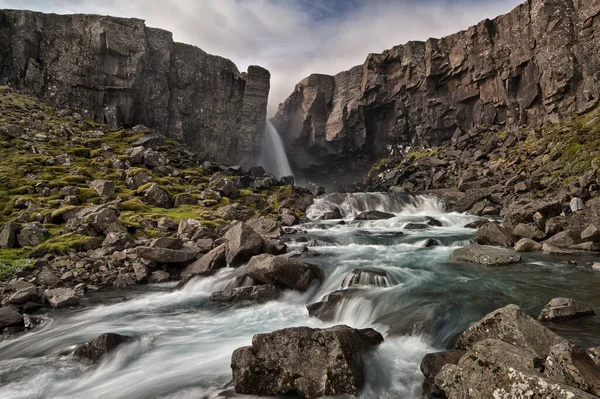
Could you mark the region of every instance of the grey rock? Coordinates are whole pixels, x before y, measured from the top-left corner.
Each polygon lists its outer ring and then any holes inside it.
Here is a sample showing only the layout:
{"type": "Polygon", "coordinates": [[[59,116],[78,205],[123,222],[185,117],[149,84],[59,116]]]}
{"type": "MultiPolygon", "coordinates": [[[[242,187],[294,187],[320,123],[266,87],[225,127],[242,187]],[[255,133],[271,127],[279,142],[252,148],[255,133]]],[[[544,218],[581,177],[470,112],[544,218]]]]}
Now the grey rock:
{"type": "Polygon", "coordinates": [[[217,270],[227,266],[226,255],[225,257],[226,249],[226,244],[225,243],[216,247],[188,266],[182,271],[181,275],[182,279],[188,279],[194,276],[201,275],[207,275],[212,274],[217,270]]]}
{"type": "Polygon", "coordinates": [[[75,350],[73,355],[86,359],[92,363],[97,363],[108,355],[116,350],[120,346],[134,341],[134,337],[125,336],[113,333],[105,333],[95,338],[91,341],[85,344],[79,345],[75,350]]]}
{"type": "Polygon", "coordinates": [[[522,238],[516,243],[514,247],[515,251],[520,252],[532,252],[541,251],[542,249],[542,244],[528,238],[522,238]]]}
{"type": "Polygon", "coordinates": [[[494,245],[499,246],[510,247],[514,246],[515,242],[515,237],[504,227],[498,224],[499,223],[490,222],[481,227],[475,234],[474,239],[478,244],[483,245],[494,245]]]}
{"type": "Polygon", "coordinates": [[[553,298],[542,310],[538,318],[541,321],[561,321],[586,316],[590,316],[595,314],[592,307],[580,301],[568,298],[553,298]]]}
{"type": "Polygon", "coordinates": [[[157,248],[164,248],[177,250],[181,249],[184,245],[183,240],[179,238],[167,237],[161,237],[155,239],[150,242],[150,247],[157,248]]]}
{"type": "Polygon", "coordinates": [[[564,249],[571,247],[579,243],[579,239],[576,232],[569,230],[565,230],[555,234],[551,237],[544,241],[544,244],[548,244],[552,246],[557,248],[564,249]]]}
{"type": "Polygon", "coordinates": [[[490,266],[501,266],[521,262],[521,256],[513,250],[488,246],[478,245],[470,245],[468,246],[456,249],[451,255],[451,260],[456,261],[474,263],[490,266]]]}
{"type": "Polygon", "coordinates": [[[568,343],[561,343],[554,346],[545,360],[545,367],[544,374],[553,380],[585,391],[597,396],[600,395],[600,368],[585,351],[575,345],[568,343]]]}
{"type": "Polygon", "coordinates": [[[22,226],[17,235],[18,242],[21,247],[32,247],[36,246],[40,244],[45,240],[45,236],[48,231],[41,223],[37,222],[30,222],[32,223],[27,223],[22,226]]]}
{"type": "Polygon", "coordinates": [[[171,277],[169,273],[165,271],[161,270],[156,270],[151,273],[150,280],[151,283],[163,283],[169,281],[171,277]]]}
{"type": "Polygon", "coordinates": [[[136,248],[136,252],[139,257],[144,259],[161,263],[181,263],[191,261],[198,255],[199,251],[197,248],[188,247],[184,247],[178,250],[166,248],[156,247],[140,246],[136,248]]]}
{"type": "Polygon", "coordinates": [[[51,306],[55,308],[61,308],[69,306],[74,306],[79,304],[80,300],[77,294],[74,289],[68,288],[53,288],[55,289],[46,290],[44,294],[45,294],[46,299],[51,306]]]}
{"type": "Polygon", "coordinates": [[[366,211],[368,212],[363,212],[357,215],[353,220],[357,221],[383,220],[388,219],[395,217],[395,215],[391,213],[384,212],[378,211],[366,211]]]}
{"type": "Polygon", "coordinates": [[[246,275],[254,280],[264,284],[274,285],[284,288],[288,288],[300,291],[306,291],[310,286],[313,281],[323,281],[325,276],[321,267],[315,264],[307,263],[284,257],[264,254],[252,257],[246,266],[245,271],[246,275]]]}
{"type": "Polygon", "coordinates": [[[175,209],[176,208],[187,205],[198,205],[198,199],[192,195],[185,193],[181,193],[183,194],[178,194],[174,196],[173,201],[175,209]]]}
{"type": "Polygon", "coordinates": [[[144,264],[137,262],[136,261],[133,265],[133,269],[136,281],[139,284],[144,284],[148,282],[149,278],[149,271],[148,267],[144,264]]]}
{"type": "Polygon", "coordinates": [[[346,276],[342,282],[341,287],[344,288],[355,286],[369,286],[386,287],[388,286],[387,273],[383,270],[378,269],[362,268],[358,268],[353,270],[346,276]]]}
{"type": "Polygon", "coordinates": [[[173,208],[173,201],[165,190],[161,188],[158,184],[154,183],[147,188],[143,190],[142,194],[144,202],[150,205],[163,208],[173,208]]]}
{"type": "Polygon", "coordinates": [[[8,221],[0,232],[0,248],[5,249],[9,249],[16,248],[18,244],[17,235],[20,228],[20,225],[12,221],[8,221]]]}
{"type": "Polygon", "coordinates": [[[3,306],[5,307],[0,307],[0,332],[4,331],[6,328],[13,327],[24,327],[24,323],[23,316],[13,308],[8,306],[3,306]]]}
{"type": "Polygon", "coordinates": [[[317,197],[322,195],[325,194],[325,189],[324,187],[312,182],[309,182],[306,186],[306,188],[313,196],[317,197]]]}
{"type": "Polygon", "coordinates": [[[227,264],[231,267],[236,267],[240,266],[249,260],[252,256],[260,254],[262,252],[263,244],[263,238],[247,224],[243,222],[234,222],[234,223],[223,237],[226,241],[226,245],[225,247],[227,264]]]}
{"type": "Polygon", "coordinates": [[[260,217],[254,217],[245,222],[246,224],[265,239],[266,238],[272,239],[276,239],[280,238],[283,232],[279,224],[274,220],[270,218],[260,217]]]}
{"type": "Polygon", "coordinates": [[[525,224],[520,222],[513,230],[513,235],[519,238],[526,238],[534,240],[542,240],[546,237],[545,233],[540,230],[535,224],[531,223],[525,224]]]}
{"type": "Polygon", "coordinates": [[[593,224],[590,224],[581,234],[580,236],[581,240],[585,242],[588,241],[592,241],[596,243],[600,243],[600,229],[593,224]]]}
{"type": "Polygon", "coordinates": [[[54,287],[58,286],[62,283],[61,282],[60,278],[55,275],[52,271],[47,268],[45,268],[39,273],[38,278],[39,283],[45,286],[50,287],[54,287]]]}
{"type": "Polygon", "coordinates": [[[164,144],[164,135],[153,133],[155,134],[147,134],[131,143],[131,147],[138,147],[155,148],[164,144]]]}
{"type": "Polygon", "coordinates": [[[115,190],[115,183],[112,181],[110,181],[99,179],[93,181],[89,184],[90,188],[95,190],[102,200],[106,200],[110,198],[114,194],[115,190]]]}
{"type": "Polygon", "coordinates": [[[152,175],[148,172],[144,170],[140,171],[136,169],[136,170],[127,173],[127,176],[125,180],[125,185],[130,189],[135,190],[144,185],[149,183],[153,181],[152,175]]]}
{"type": "Polygon", "coordinates": [[[229,290],[213,292],[209,298],[211,301],[218,302],[233,303],[246,302],[261,303],[274,300],[278,297],[279,293],[276,287],[269,285],[260,285],[258,286],[242,287],[229,290]]]}

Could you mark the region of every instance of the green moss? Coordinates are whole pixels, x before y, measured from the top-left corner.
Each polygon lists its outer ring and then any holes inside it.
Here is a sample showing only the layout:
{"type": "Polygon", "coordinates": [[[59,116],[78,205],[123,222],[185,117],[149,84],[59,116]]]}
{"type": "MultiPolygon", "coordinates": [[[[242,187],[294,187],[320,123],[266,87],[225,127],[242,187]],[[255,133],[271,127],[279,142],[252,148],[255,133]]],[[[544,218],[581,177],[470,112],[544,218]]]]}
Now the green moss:
{"type": "Polygon", "coordinates": [[[93,238],[77,234],[69,233],[68,234],[64,234],[53,237],[37,247],[37,249],[44,249],[50,252],[65,254],[65,253],[82,251],[84,248],[84,246],[93,238]]]}
{"type": "Polygon", "coordinates": [[[90,188],[80,188],[79,193],[79,198],[80,202],[85,204],[86,203],[93,199],[99,199],[99,196],[96,191],[90,188]]]}
{"type": "Polygon", "coordinates": [[[23,249],[2,249],[0,252],[0,280],[7,280],[11,278],[18,269],[28,269],[33,267],[36,260],[27,258],[27,251],[23,249]]]}
{"type": "Polygon", "coordinates": [[[71,147],[66,150],[67,154],[77,157],[90,158],[91,154],[91,150],[90,149],[86,147],[77,146],[75,147],[71,147]]]}
{"type": "Polygon", "coordinates": [[[141,202],[137,199],[130,199],[132,200],[125,201],[119,204],[119,210],[122,211],[130,211],[138,213],[149,213],[153,210],[152,209],[151,207],[141,202]]]}

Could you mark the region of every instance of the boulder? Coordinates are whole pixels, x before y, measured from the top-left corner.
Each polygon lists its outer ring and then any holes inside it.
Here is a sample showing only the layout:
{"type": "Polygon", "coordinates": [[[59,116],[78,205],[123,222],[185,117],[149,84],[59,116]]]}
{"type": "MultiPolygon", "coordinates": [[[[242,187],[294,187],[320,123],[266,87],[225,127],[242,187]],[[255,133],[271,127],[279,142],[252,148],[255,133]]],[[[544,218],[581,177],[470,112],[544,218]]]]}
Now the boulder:
{"type": "Polygon", "coordinates": [[[226,244],[222,244],[202,256],[202,257],[186,267],[181,274],[181,279],[188,279],[191,277],[198,275],[207,275],[212,274],[217,270],[227,266],[225,251],[226,244]]]}
{"type": "Polygon", "coordinates": [[[276,287],[272,285],[261,285],[259,286],[253,286],[237,288],[229,290],[212,292],[209,298],[211,301],[218,302],[234,303],[245,302],[261,303],[277,299],[279,293],[276,287]]]}
{"type": "Polygon", "coordinates": [[[545,367],[544,374],[553,380],[579,389],[596,395],[600,395],[600,368],[586,352],[577,346],[569,343],[561,343],[554,346],[545,360],[545,367]]]}
{"type": "Polygon", "coordinates": [[[47,268],[45,268],[38,274],[38,278],[39,284],[49,287],[54,287],[58,286],[62,283],[61,282],[60,278],[55,275],[52,271],[47,268]]]}
{"type": "Polygon", "coordinates": [[[542,252],[549,254],[561,254],[568,253],[568,251],[559,248],[555,246],[545,242],[542,245],[542,252]]]}
{"type": "Polygon", "coordinates": [[[28,302],[39,302],[39,297],[38,292],[36,286],[28,282],[22,281],[23,284],[15,289],[13,293],[6,297],[2,301],[2,305],[22,305],[28,302]]]}
{"type": "Polygon", "coordinates": [[[586,351],[587,355],[599,366],[600,366],[600,347],[591,347],[593,348],[588,348],[586,351]]]}
{"type": "Polygon", "coordinates": [[[136,169],[128,173],[125,180],[125,184],[129,189],[136,190],[140,187],[153,181],[153,177],[149,171],[136,169]]]}
{"type": "Polygon", "coordinates": [[[134,337],[125,336],[113,333],[104,333],[85,344],[79,345],[75,350],[73,355],[86,359],[92,363],[96,363],[117,349],[121,345],[134,341],[134,337]]]}
{"type": "Polygon", "coordinates": [[[239,220],[240,221],[246,221],[250,219],[254,216],[255,212],[251,209],[245,207],[239,203],[232,203],[234,204],[228,205],[221,209],[222,218],[227,221],[239,220]]]}
{"type": "Polygon", "coordinates": [[[165,271],[161,270],[157,270],[152,272],[149,279],[150,283],[162,283],[167,282],[169,281],[171,277],[169,273],[165,271]]]}
{"type": "Polygon", "coordinates": [[[134,264],[133,262],[133,269],[135,277],[136,282],[139,284],[145,284],[148,282],[149,278],[149,270],[147,266],[139,262],[135,262],[134,264]]]}
{"type": "Polygon", "coordinates": [[[182,193],[174,196],[173,201],[174,207],[177,208],[186,205],[198,205],[198,199],[192,195],[187,193],[182,193]]]}
{"type": "Polygon", "coordinates": [[[367,211],[359,214],[353,219],[356,221],[363,221],[384,220],[389,219],[395,217],[395,215],[391,213],[384,212],[378,211],[367,211]]]}
{"type": "Polygon", "coordinates": [[[150,242],[150,247],[157,248],[164,248],[176,250],[183,248],[184,244],[183,240],[179,238],[165,237],[161,237],[155,239],[150,242]]]}
{"type": "Polygon", "coordinates": [[[560,232],[559,232],[554,235],[548,239],[543,242],[545,243],[558,248],[565,249],[573,246],[580,243],[576,233],[570,230],[565,230],[560,232]]]}
{"type": "Polygon", "coordinates": [[[532,252],[541,251],[542,249],[542,244],[528,238],[522,238],[516,243],[514,247],[515,251],[520,252],[532,252]]]}
{"type": "Polygon", "coordinates": [[[276,239],[280,238],[283,232],[277,221],[269,218],[259,217],[255,217],[250,219],[245,223],[264,238],[276,239]]]}
{"type": "Polygon", "coordinates": [[[388,285],[387,273],[383,270],[378,269],[356,268],[349,273],[344,279],[341,285],[342,288],[352,287],[353,286],[362,285],[382,287],[387,287],[388,285]]]}
{"type": "Polygon", "coordinates": [[[515,242],[515,238],[511,232],[504,227],[497,223],[493,222],[489,222],[480,228],[475,234],[474,239],[478,244],[482,245],[486,245],[510,247],[514,246],[515,242]]]}
{"type": "Polygon", "coordinates": [[[365,384],[365,373],[362,357],[365,353],[383,342],[381,334],[371,329],[358,330],[345,326],[335,326],[327,329],[316,329],[305,327],[288,328],[270,333],[254,335],[251,346],[239,348],[234,351],[231,364],[235,389],[236,393],[265,396],[273,396],[289,393],[294,393],[301,397],[312,398],[347,394],[357,396],[365,384]]]}
{"type": "Polygon", "coordinates": [[[13,308],[9,306],[0,307],[0,332],[4,331],[7,328],[15,327],[16,328],[20,328],[24,327],[24,320],[22,315],[13,308]]]}
{"type": "Polygon", "coordinates": [[[324,297],[321,301],[312,303],[306,306],[309,316],[317,318],[324,321],[333,321],[339,308],[343,305],[346,300],[361,294],[360,288],[353,287],[355,288],[347,288],[331,292],[324,297]]]}
{"type": "Polygon", "coordinates": [[[53,288],[55,289],[46,290],[44,294],[48,303],[55,308],[60,308],[70,306],[74,306],[79,304],[80,300],[75,290],[68,288],[53,288]]]}
{"type": "Polygon", "coordinates": [[[177,236],[183,239],[188,240],[192,240],[196,235],[201,234],[204,230],[204,228],[200,222],[194,219],[182,219],[179,223],[177,229],[177,236]]]}
{"type": "Polygon", "coordinates": [[[595,313],[590,306],[580,301],[568,298],[554,298],[546,305],[539,315],[538,320],[543,321],[562,321],[575,318],[594,315],[595,313]]]}
{"type": "Polygon", "coordinates": [[[488,246],[478,245],[470,245],[468,246],[456,249],[451,255],[451,260],[456,261],[473,263],[491,266],[501,266],[521,262],[521,256],[513,250],[488,246]]]}
{"type": "Polygon", "coordinates": [[[587,241],[589,242],[585,242],[578,244],[569,247],[570,250],[583,251],[591,251],[596,252],[600,251],[600,244],[592,241],[587,241]]]}
{"type": "Polygon", "coordinates": [[[427,224],[421,223],[407,223],[404,227],[404,229],[409,230],[424,230],[430,228],[431,226],[427,224]]]}
{"type": "Polygon", "coordinates": [[[343,219],[343,216],[339,208],[336,208],[333,210],[325,213],[318,218],[321,220],[334,220],[343,219]]]}
{"type": "Polygon", "coordinates": [[[524,223],[520,223],[513,229],[513,235],[519,238],[526,238],[534,240],[542,240],[546,237],[545,233],[540,230],[535,224],[531,223],[526,224],[524,223]]]}
{"type": "Polygon", "coordinates": [[[170,197],[168,193],[163,189],[158,184],[154,183],[142,191],[142,195],[144,202],[150,205],[163,208],[173,208],[173,202],[170,197]]]}
{"type": "Polygon", "coordinates": [[[583,242],[592,241],[596,243],[600,243],[600,229],[593,224],[590,224],[589,226],[582,231],[580,237],[583,242]]]}
{"type": "Polygon", "coordinates": [[[106,235],[111,227],[116,223],[120,214],[117,208],[105,204],[87,208],[80,211],[73,217],[68,220],[64,228],[64,232],[70,232],[89,236],[106,235]]]}
{"type": "Polygon", "coordinates": [[[104,201],[110,198],[114,194],[115,190],[115,183],[112,181],[110,181],[99,179],[90,182],[89,187],[93,189],[100,197],[104,201]]]}
{"type": "Polygon", "coordinates": [[[273,285],[284,288],[288,288],[300,291],[306,291],[314,280],[323,281],[325,276],[322,268],[317,265],[279,256],[275,256],[267,254],[254,256],[246,266],[245,274],[254,280],[266,284],[273,285]]]}
{"type": "Polygon", "coordinates": [[[155,148],[164,144],[164,136],[156,133],[151,133],[153,134],[148,134],[136,140],[131,143],[131,147],[138,147],[155,148]]]}
{"type": "Polygon", "coordinates": [[[435,377],[442,369],[447,364],[458,364],[459,359],[467,352],[463,351],[454,350],[450,351],[431,353],[426,354],[423,358],[420,365],[420,369],[425,378],[423,385],[423,398],[441,398],[445,396],[441,390],[435,385],[435,377]]]}
{"type": "Polygon", "coordinates": [[[262,253],[263,245],[263,238],[247,224],[243,222],[235,222],[223,237],[226,241],[225,249],[227,264],[231,267],[237,267],[247,262],[253,256],[262,253]]]}
{"type": "Polygon", "coordinates": [[[310,182],[306,185],[306,189],[314,196],[317,197],[322,195],[325,194],[325,189],[324,187],[312,182],[310,182]]]}
{"type": "Polygon", "coordinates": [[[23,224],[17,236],[18,243],[22,247],[34,247],[40,244],[45,240],[45,236],[48,231],[41,223],[37,222],[23,224]]]}
{"type": "Polygon", "coordinates": [[[563,204],[559,201],[532,200],[524,199],[519,199],[503,209],[500,216],[504,216],[504,226],[510,229],[514,229],[519,223],[527,223],[534,222],[534,216],[537,212],[544,219],[549,219],[557,216],[561,214],[563,204]]]}
{"type": "Polygon", "coordinates": [[[16,248],[18,245],[17,235],[20,228],[19,224],[12,221],[8,221],[0,232],[0,249],[9,249],[16,248]]]}
{"type": "Polygon", "coordinates": [[[471,222],[464,226],[466,228],[474,229],[478,229],[490,222],[489,221],[485,219],[478,219],[478,220],[471,222]]]}
{"type": "Polygon", "coordinates": [[[186,246],[178,250],[166,248],[143,246],[136,247],[136,252],[139,257],[144,259],[161,263],[178,263],[187,262],[194,259],[199,254],[199,250],[194,247],[186,246]]]}

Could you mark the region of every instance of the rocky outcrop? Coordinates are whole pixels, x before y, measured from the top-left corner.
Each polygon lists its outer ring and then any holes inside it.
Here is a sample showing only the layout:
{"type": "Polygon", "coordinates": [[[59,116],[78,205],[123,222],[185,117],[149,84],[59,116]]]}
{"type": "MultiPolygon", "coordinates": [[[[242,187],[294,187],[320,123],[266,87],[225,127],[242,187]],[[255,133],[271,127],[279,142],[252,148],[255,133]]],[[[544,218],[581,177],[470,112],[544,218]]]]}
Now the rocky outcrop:
{"type": "Polygon", "coordinates": [[[297,169],[309,170],[313,165],[328,164],[330,168],[322,168],[323,172],[332,173],[332,165],[342,170],[347,170],[388,154],[390,150],[413,144],[429,147],[449,142],[458,143],[489,130],[513,130],[522,125],[537,125],[590,110],[600,97],[599,73],[600,49],[598,38],[600,31],[600,0],[533,0],[524,3],[505,15],[489,20],[447,37],[397,46],[380,54],[370,54],[363,64],[334,76],[312,75],[300,82],[287,100],[281,105],[273,122],[282,136],[293,163],[297,169]]]}
{"type": "Polygon", "coordinates": [[[266,396],[275,396],[280,394],[295,393],[304,398],[313,398],[325,396],[347,395],[358,395],[365,382],[364,369],[362,355],[384,341],[382,335],[371,329],[358,330],[342,325],[324,329],[315,329],[307,327],[288,328],[267,334],[258,334],[253,337],[251,346],[239,348],[233,352],[231,365],[236,393],[266,396]]]}
{"type": "Polygon", "coordinates": [[[265,122],[270,73],[259,66],[250,66],[247,73],[241,73],[230,60],[209,54],[196,47],[174,42],[170,32],[147,27],[142,20],[89,15],[58,15],[24,11],[2,10],[0,14],[0,83],[28,90],[39,96],[60,106],[66,105],[80,110],[83,116],[117,127],[142,124],[188,145],[190,149],[221,162],[251,165],[258,151],[265,122]]]}

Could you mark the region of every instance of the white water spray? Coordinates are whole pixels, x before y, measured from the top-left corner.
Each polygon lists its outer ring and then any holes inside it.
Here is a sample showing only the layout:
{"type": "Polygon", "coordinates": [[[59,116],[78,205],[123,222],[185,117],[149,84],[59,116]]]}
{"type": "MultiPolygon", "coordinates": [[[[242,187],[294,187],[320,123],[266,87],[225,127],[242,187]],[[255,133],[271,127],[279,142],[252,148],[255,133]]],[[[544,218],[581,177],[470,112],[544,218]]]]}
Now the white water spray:
{"type": "Polygon", "coordinates": [[[267,121],[265,127],[265,131],[262,138],[261,149],[260,164],[269,172],[275,175],[279,179],[285,176],[289,176],[293,175],[285,150],[282,140],[277,131],[271,122],[267,121]]]}

